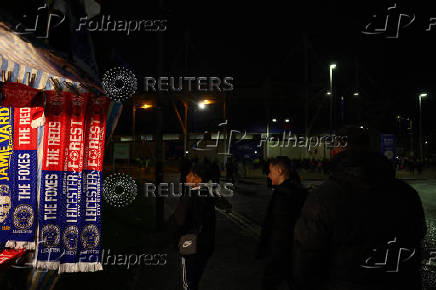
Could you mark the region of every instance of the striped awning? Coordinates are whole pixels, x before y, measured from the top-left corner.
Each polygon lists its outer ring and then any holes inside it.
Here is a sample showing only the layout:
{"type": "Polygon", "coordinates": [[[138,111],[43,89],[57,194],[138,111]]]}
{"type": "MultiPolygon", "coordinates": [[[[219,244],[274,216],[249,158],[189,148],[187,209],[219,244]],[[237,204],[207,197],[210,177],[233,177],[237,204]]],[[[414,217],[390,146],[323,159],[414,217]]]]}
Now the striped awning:
{"type": "MultiPolygon", "coordinates": [[[[61,85],[68,81],[78,88],[80,83],[89,83],[81,78],[77,70],[65,60],[57,56],[46,49],[37,48],[31,43],[25,41],[5,24],[0,21],[0,72],[4,71],[6,77],[11,76],[9,81],[23,83],[29,85],[33,74],[35,77],[32,87],[37,89],[48,90],[54,89],[51,78],[58,80],[61,85]]],[[[106,140],[109,140],[115,128],[122,110],[122,104],[111,102],[108,113],[106,140]]]]}
{"type": "Polygon", "coordinates": [[[23,40],[15,32],[10,30],[6,25],[0,22],[0,70],[5,72],[6,74],[11,73],[11,81],[29,84],[28,78],[35,74],[35,79],[32,87],[39,89],[52,89],[51,77],[60,81],[61,85],[64,81],[74,83],[83,82],[74,68],[62,59],[45,49],[36,48],[30,43],[23,40]]]}

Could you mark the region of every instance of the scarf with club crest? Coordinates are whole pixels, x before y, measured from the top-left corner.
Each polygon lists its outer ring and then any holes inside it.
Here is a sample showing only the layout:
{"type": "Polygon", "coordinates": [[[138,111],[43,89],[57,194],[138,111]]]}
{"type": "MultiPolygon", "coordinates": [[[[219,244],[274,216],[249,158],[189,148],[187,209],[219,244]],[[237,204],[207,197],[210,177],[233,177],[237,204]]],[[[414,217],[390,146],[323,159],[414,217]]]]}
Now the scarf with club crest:
{"type": "Polygon", "coordinates": [[[7,242],[10,238],[12,226],[12,186],[11,157],[13,149],[13,127],[14,123],[13,114],[13,108],[0,106],[0,242],[7,242]]]}
{"type": "Polygon", "coordinates": [[[37,202],[36,198],[37,186],[37,129],[32,127],[33,116],[42,111],[42,107],[19,107],[14,109],[14,141],[12,159],[13,179],[12,190],[13,194],[12,201],[13,208],[12,215],[12,227],[10,239],[7,243],[5,247],[20,249],[20,248],[31,249],[35,249],[36,222],[37,202]]]}
{"type": "Polygon", "coordinates": [[[59,94],[55,91],[46,91],[46,97],[45,122],[42,145],[43,149],[42,169],[39,190],[38,244],[36,256],[37,260],[36,266],[38,269],[57,270],[59,267],[59,260],[61,256],[61,202],[63,195],[63,190],[64,166],[67,131],[69,127],[69,117],[67,113],[67,105],[66,93],[59,94]]]}
{"type": "Polygon", "coordinates": [[[78,95],[67,92],[66,95],[69,119],[68,124],[65,153],[64,176],[64,180],[63,193],[61,205],[61,235],[62,239],[61,243],[62,255],[60,262],[59,273],[68,272],[79,272],[78,248],[80,228],[82,219],[80,209],[81,205],[82,185],[83,163],[85,136],[85,122],[87,99],[87,94],[78,95]]]}
{"type": "Polygon", "coordinates": [[[79,249],[79,270],[82,272],[92,272],[102,270],[101,257],[101,209],[102,177],[104,148],[106,121],[106,114],[109,104],[109,99],[103,96],[101,97],[93,97],[88,99],[88,104],[86,120],[85,140],[84,170],[83,175],[83,194],[81,202],[81,227],[79,249]]]}

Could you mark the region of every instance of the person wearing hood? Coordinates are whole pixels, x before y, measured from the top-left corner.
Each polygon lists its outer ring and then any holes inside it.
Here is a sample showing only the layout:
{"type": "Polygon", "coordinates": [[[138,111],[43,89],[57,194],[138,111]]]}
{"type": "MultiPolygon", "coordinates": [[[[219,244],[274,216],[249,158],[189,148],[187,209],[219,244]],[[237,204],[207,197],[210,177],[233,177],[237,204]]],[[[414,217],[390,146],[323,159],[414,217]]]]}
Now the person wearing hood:
{"type": "Polygon", "coordinates": [[[189,187],[182,195],[176,208],[170,219],[170,223],[175,225],[176,243],[179,251],[181,262],[182,285],[184,290],[197,290],[199,286],[199,282],[206,267],[208,261],[214,252],[215,242],[215,231],[216,225],[215,202],[216,196],[205,184],[211,180],[210,166],[204,163],[197,162],[193,164],[191,168],[187,170],[186,182],[189,187]]]}
{"type": "Polygon", "coordinates": [[[392,164],[383,156],[369,151],[369,137],[365,131],[358,128],[350,128],[342,135],[347,137],[348,149],[336,155],[331,162],[329,179],[309,195],[303,207],[301,215],[295,226],[293,256],[293,278],[299,290],[324,289],[346,290],[350,289],[367,290],[418,290],[423,288],[420,274],[421,262],[422,242],[427,230],[423,208],[420,198],[415,190],[403,181],[396,179],[392,164]]]}
{"type": "Polygon", "coordinates": [[[293,290],[291,278],[291,259],[293,235],[294,225],[300,214],[300,211],[306,196],[306,192],[302,187],[300,178],[295,170],[291,170],[291,162],[288,157],[280,156],[270,160],[268,176],[272,182],[273,190],[272,197],[267,210],[261,233],[260,241],[257,250],[256,257],[267,259],[266,266],[262,280],[262,290],[268,290],[279,289],[281,283],[287,283],[293,290]]]}

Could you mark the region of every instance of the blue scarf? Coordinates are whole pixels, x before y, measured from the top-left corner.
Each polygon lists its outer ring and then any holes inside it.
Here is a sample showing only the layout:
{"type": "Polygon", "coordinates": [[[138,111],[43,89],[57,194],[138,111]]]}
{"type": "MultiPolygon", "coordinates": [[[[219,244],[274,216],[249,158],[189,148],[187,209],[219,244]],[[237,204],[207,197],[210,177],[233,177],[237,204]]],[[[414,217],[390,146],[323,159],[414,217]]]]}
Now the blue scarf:
{"type": "Polygon", "coordinates": [[[36,219],[35,215],[37,211],[36,204],[37,172],[37,129],[31,126],[33,113],[42,109],[36,107],[32,108],[29,107],[25,108],[16,108],[14,114],[14,150],[12,156],[13,182],[13,194],[12,201],[13,207],[11,236],[6,246],[12,248],[17,248],[35,249],[35,239],[36,219]]]}
{"type": "Polygon", "coordinates": [[[46,122],[44,126],[43,149],[43,159],[39,197],[39,214],[37,264],[38,269],[58,270],[59,264],[59,260],[61,256],[61,213],[61,200],[63,191],[64,163],[65,155],[66,133],[68,121],[68,116],[66,111],[67,103],[64,95],[59,95],[53,91],[46,91],[46,122]]]}
{"type": "Polygon", "coordinates": [[[10,170],[11,156],[13,149],[13,108],[0,106],[0,242],[7,242],[10,238],[12,226],[12,178],[10,170]]]}
{"type": "Polygon", "coordinates": [[[79,272],[78,259],[78,249],[81,216],[80,209],[82,190],[82,183],[83,161],[85,138],[85,120],[87,96],[85,95],[78,96],[68,92],[64,93],[67,97],[69,119],[67,133],[65,153],[64,182],[65,181],[61,206],[61,232],[62,238],[61,247],[63,254],[61,258],[59,272],[79,272]]]}

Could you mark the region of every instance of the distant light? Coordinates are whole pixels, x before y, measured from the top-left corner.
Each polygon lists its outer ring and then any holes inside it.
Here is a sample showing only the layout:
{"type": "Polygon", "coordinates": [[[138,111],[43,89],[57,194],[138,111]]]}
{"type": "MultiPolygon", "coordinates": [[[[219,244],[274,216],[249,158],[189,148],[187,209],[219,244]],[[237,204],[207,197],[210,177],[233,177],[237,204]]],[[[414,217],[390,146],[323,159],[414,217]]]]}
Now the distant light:
{"type": "Polygon", "coordinates": [[[285,119],[285,123],[289,123],[290,121],[290,119],[285,119]]]}
{"type": "Polygon", "coordinates": [[[274,118],[272,120],[273,123],[277,122],[277,120],[278,119],[274,118]]]}
{"type": "Polygon", "coordinates": [[[202,102],[205,104],[211,104],[212,102],[210,100],[206,99],[205,98],[202,102]]]}
{"type": "Polygon", "coordinates": [[[185,151],[186,154],[190,153],[188,152],[190,151],[185,151]]]}
{"type": "Polygon", "coordinates": [[[327,95],[331,95],[331,92],[329,91],[328,90],[327,95]]]}
{"type": "Polygon", "coordinates": [[[258,153],[255,149],[254,153],[257,154],[258,153]]]}
{"type": "Polygon", "coordinates": [[[397,119],[400,119],[402,117],[399,115],[397,115],[397,119]]]}
{"type": "Polygon", "coordinates": [[[335,69],[336,68],[336,64],[331,64],[330,67],[330,69],[335,69]]]}
{"type": "Polygon", "coordinates": [[[205,110],[206,104],[203,102],[199,102],[198,105],[199,108],[203,110],[204,108],[205,110]]]}
{"type": "Polygon", "coordinates": [[[341,101],[345,100],[344,99],[343,95],[342,97],[341,95],[341,101]]]}
{"type": "Polygon", "coordinates": [[[364,126],[360,126],[361,129],[364,129],[364,126]]]}
{"type": "Polygon", "coordinates": [[[425,144],[428,144],[428,141],[425,141],[425,144]]]}
{"type": "Polygon", "coordinates": [[[359,92],[356,92],[352,95],[356,96],[359,96],[359,92]]]}
{"type": "Polygon", "coordinates": [[[148,109],[152,107],[152,105],[150,104],[145,104],[140,107],[140,108],[144,109],[148,109]]]}

